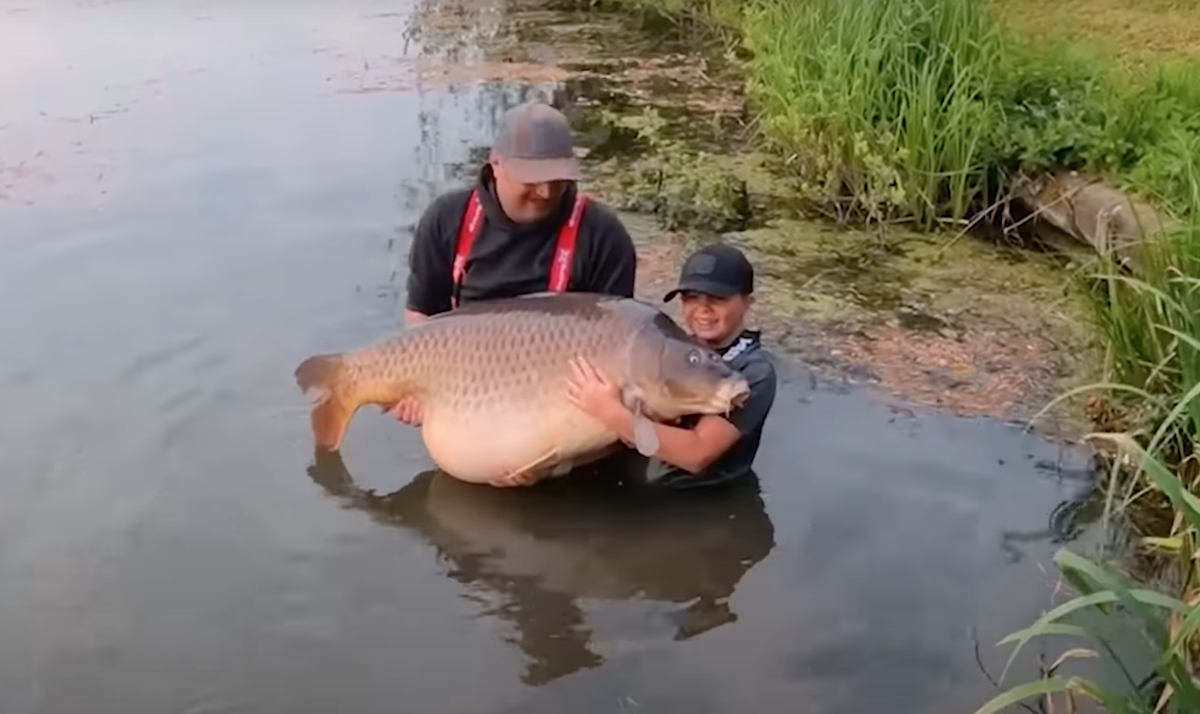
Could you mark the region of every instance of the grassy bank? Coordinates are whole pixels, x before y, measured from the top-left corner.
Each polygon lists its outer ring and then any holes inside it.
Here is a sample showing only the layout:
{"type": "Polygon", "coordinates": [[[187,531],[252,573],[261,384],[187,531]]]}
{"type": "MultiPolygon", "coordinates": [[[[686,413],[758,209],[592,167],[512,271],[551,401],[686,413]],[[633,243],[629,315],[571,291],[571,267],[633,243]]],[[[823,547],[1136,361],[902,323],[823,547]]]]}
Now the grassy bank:
{"type": "Polygon", "coordinates": [[[1185,209],[1184,165],[1172,144],[1173,134],[1200,135],[1200,68],[1190,64],[1165,65],[1141,73],[1126,69],[1101,50],[1051,38],[1029,39],[1007,28],[989,3],[951,0],[807,0],[803,2],[764,0],[741,5],[745,45],[755,54],[748,66],[750,93],[762,113],[766,141],[792,159],[797,174],[815,199],[834,201],[866,218],[913,219],[925,227],[944,220],[961,222],[996,202],[1014,172],[1058,168],[1083,169],[1113,178],[1118,184],[1162,200],[1175,211],[1185,209]]]}
{"type": "MultiPolygon", "coordinates": [[[[1026,629],[1008,636],[1003,643],[1016,645],[1009,662],[1034,638],[1080,637],[1094,645],[1066,649],[1039,680],[1011,688],[975,713],[992,714],[1020,702],[1037,701],[1042,711],[1052,711],[1051,696],[1062,706],[1066,700],[1093,699],[1114,714],[1182,714],[1200,711],[1200,541],[1200,499],[1195,495],[1200,476],[1196,448],[1200,417],[1200,259],[1200,223],[1193,221],[1147,245],[1140,278],[1134,279],[1109,270],[1098,282],[1097,317],[1110,343],[1110,383],[1093,387],[1125,394],[1140,408],[1126,416],[1128,431],[1092,434],[1093,443],[1112,456],[1106,496],[1106,520],[1133,524],[1143,550],[1135,562],[1122,555],[1091,560],[1064,548],[1054,560],[1076,596],[1052,609],[1026,629]],[[1083,657],[1117,657],[1112,647],[1098,631],[1079,624],[1076,617],[1094,607],[1110,617],[1135,620],[1157,656],[1148,675],[1127,663],[1117,662],[1127,679],[1121,687],[1105,687],[1087,679],[1062,673],[1071,660],[1083,657]]],[[[1192,195],[1190,213],[1200,216],[1200,171],[1185,175],[1192,195]]],[[[1181,140],[1180,151],[1200,152],[1200,139],[1181,140]]]]}
{"type": "MultiPolygon", "coordinates": [[[[1200,59],[1192,59],[1188,17],[1200,38],[1200,1],[1192,17],[1172,3],[1168,17],[1182,43],[1159,47],[1153,61],[1130,62],[1112,43],[1086,42],[1075,24],[1064,24],[1061,34],[1037,33],[1014,21],[1033,12],[1027,0],[623,0],[626,5],[668,13],[689,22],[711,16],[720,28],[736,28],[745,57],[744,71],[763,146],[783,158],[802,195],[831,214],[868,221],[905,222],[925,229],[997,221],[1014,176],[1069,168],[1091,173],[1149,201],[1180,222],[1182,235],[1193,235],[1200,215],[1197,181],[1200,161],[1200,59]]],[[[1104,425],[1156,429],[1195,376],[1180,345],[1200,335],[1187,314],[1193,299],[1180,283],[1200,276],[1200,268],[1177,246],[1155,249],[1159,235],[1146,246],[1140,284],[1098,263],[1083,278],[1095,296],[1095,323],[1107,342],[1106,377],[1119,386],[1103,395],[1119,416],[1104,425]]],[[[1106,4],[1110,0],[1073,0],[1064,7],[1108,29],[1123,15],[1087,13],[1088,3],[1106,4]]],[[[1177,461],[1189,448],[1176,443],[1165,457],[1177,461]]],[[[1141,28],[1160,28],[1164,22],[1143,19],[1141,28]]],[[[1047,7],[1041,14],[1069,11],[1047,7]]]]}
{"type": "MultiPolygon", "coordinates": [[[[984,712],[1053,691],[1096,699],[1117,712],[1200,712],[1195,633],[1200,630],[1200,583],[1195,570],[1200,503],[1192,491],[1197,477],[1196,438],[1200,421],[1200,136],[1200,2],[1172,3],[1161,8],[1167,19],[1148,19],[1157,3],[1138,5],[1138,25],[1109,0],[1079,0],[1037,8],[1026,0],[628,0],[735,28],[747,53],[744,72],[765,147],[784,158],[802,196],[828,214],[866,222],[902,222],[928,229],[1000,221],[1014,176],[1071,168],[1098,176],[1153,203],[1177,220],[1177,226],[1145,240],[1136,279],[1101,261],[1080,277],[1095,296],[1095,326],[1106,340],[1105,382],[1087,389],[1104,404],[1103,428],[1123,435],[1095,439],[1115,457],[1107,491],[1111,516],[1127,512],[1158,558],[1154,578],[1122,576],[1120,562],[1093,563],[1064,550],[1057,563],[1083,598],[1058,607],[1016,640],[1040,634],[1091,635],[1060,619],[1086,608],[1116,603],[1140,618],[1160,657],[1153,676],[1118,694],[1054,671],[986,706],[984,712]],[[1154,38],[1154,46],[1131,49],[1120,41],[1154,38]],[[1089,30],[1106,34],[1104,41],[1089,40],[1089,30]],[[1050,14],[1061,22],[1050,32],[1050,14]]],[[[1072,649],[1064,661],[1084,654],[1072,649]]]]}
{"type": "Polygon", "coordinates": [[[1142,0],[1136,3],[1125,0],[1060,0],[1054,3],[1046,3],[1039,0],[1002,0],[997,3],[1000,16],[1004,22],[1032,38],[1059,37],[1103,45],[1107,50],[1129,66],[1149,66],[1166,59],[1200,59],[1200,4],[1197,0],[1142,0]]]}

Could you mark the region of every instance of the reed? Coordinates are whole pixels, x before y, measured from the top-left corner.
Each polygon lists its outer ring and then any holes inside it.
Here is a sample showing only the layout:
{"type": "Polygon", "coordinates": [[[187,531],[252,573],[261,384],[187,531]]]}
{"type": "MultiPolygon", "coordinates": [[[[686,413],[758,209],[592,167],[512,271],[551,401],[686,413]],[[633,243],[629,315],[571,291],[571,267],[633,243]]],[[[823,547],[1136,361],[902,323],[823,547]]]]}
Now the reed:
{"type": "Polygon", "coordinates": [[[1002,37],[984,4],[951,0],[811,0],[788,2],[753,1],[742,10],[745,44],[755,57],[749,67],[749,90],[762,114],[767,141],[787,155],[804,183],[804,189],[871,219],[893,219],[906,215],[927,226],[944,217],[962,219],[979,198],[989,193],[988,145],[1000,115],[993,99],[994,67],[1001,59],[1002,37]]]}
{"type": "Polygon", "coordinates": [[[743,46],[754,54],[746,67],[749,93],[761,117],[764,140],[787,157],[807,195],[837,210],[840,217],[870,220],[910,220],[925,228],[941,223],[962,224],[1003,197],[1007,177],[1017,171],[1065,168],[1092,170],[1174,206],[1180,205],[1180,163],[1168,147],[1172,133],[1200,134],[1200,64],[1182,61],[1134,71],[1101,48],[1074,41],[1023,37],[1002,22],[994,4],[983,0],[782,0],[706,0],[721,5],[723,18],[740,17],[743,46]]]}

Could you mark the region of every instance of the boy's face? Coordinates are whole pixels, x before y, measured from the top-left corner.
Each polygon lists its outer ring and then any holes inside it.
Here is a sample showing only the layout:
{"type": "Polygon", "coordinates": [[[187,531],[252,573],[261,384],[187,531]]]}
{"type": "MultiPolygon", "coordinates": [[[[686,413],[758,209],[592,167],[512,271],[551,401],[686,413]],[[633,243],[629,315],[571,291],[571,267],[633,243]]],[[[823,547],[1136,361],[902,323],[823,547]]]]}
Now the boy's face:
{"type": "Polygon", "coordinates": [[[727,297],[721,297],[693,291],[685,291],[680,294],[683,321],[687,330],[702,341],[716,347],[723,347],[742,331],[745,315],[753,300],[752,296],[739,294],[727,297]]]}

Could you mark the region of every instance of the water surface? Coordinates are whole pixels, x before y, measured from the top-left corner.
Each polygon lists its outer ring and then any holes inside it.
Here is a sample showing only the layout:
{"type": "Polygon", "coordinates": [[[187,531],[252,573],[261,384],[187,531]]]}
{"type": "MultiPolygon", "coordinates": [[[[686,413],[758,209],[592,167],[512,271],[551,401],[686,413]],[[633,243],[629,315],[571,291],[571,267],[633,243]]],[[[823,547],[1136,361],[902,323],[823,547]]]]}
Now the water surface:
{"type": "MultiPolygon", "coordinates": [[[[415,81],[410,67],[422,44],[405,39],[418,4],[410,0],[265,3],[196,0],[60,2],[0,2],[0,538],[0,713],[213,712],[674,712],[783,711],[920,714],[969,711],[991,692],[973,660],[970,629],[977,628],[992,666],[991,643],[1039,612],[1048,601],[1049,519],[1080,485],[1056,472],[1061,450],[1007,424],[896,412],[866,396],[800,380],[783,385],[760,453],[761,493],[661,502],[566,488],[502,493],[464,486],[433,474],[415,431],[364,411],[347,438],[344,463],[312,465],[305,404],[290,375],[304,355],[372,340],[397,326],[409,234],[426,200],[463,179],[503,109],[548,86],[485,82],[452,87],[415,81]]],[[[482,33],[504,10],[483,14],[482,33]]]]}

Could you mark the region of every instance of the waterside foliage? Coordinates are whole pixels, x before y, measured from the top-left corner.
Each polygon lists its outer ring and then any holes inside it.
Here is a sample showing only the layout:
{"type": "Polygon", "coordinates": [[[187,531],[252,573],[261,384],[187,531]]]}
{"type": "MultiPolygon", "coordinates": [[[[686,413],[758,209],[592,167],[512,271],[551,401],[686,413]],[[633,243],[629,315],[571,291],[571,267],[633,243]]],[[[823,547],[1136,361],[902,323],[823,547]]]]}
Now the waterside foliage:
{"type": "Polygon", "coordinates": [[[739,32],[749,95],[759,118],[762,144],[784,157],[804,196],[842,218],[962,228],[1003,204],[1012,176],[1072,168],[1094,174],[1147,199],[1178,221],[1161,234],[1146,237],[1136,278],[1101,260],[1083,277],[1095,296],[1096,325],[1106,344],[1106,381],[1061,397],[1090,392],[1118,405],[1117,432],[1095,436],[1092,441],[1113,456],[1106,492],[1109,517],[1132,512],[1145,551],[1155,553],[1160,567],[1154,578],[1125,574],[1127,561],[1096,562],[1064,549],[1055,561],[1078,595],[1007,640],[1021,644],[1040,636],[1084,636],[1105,645],[1099,635],[1070,619],[1085,610],[1136,618],[1158,655],[1153,674],[1120,692],[1059,672],[1065,664],[1080,657],[1115,656],[1108,647],[1068,649],[1042,679],[1003,693],[975,714],[1003,711],[1019,702],[1051,696],[1095,699],[1111,712],[1200,712],[1200,577],[1197,572],[1200,501],[1195,495],[1200,466],[1196,445],[1200,419],[1200,64],[1176,60],[1134,70],[1105,51],[1078,41],[1025,37],[1002,22],[996,4],[982,0],[627,0],[697,17],[706,15],[739,32]]]}
{"type": "Polygon", "coordinates": [[[754,55],[747,67],[750,94],[761,112],[766,140],[793,159],[798,176],[815,196],[847,205],[866,218],[910,218],[927,227],[943,219],[959,223],[992,204],[1002,193],[1009,175],[1055,168],[1082,169],[1110,177],[1123,186],[1159,198],[1176,211],[1186,208],[1185,157],[1178,156],[1172,143],[1175,134],[1200,135],[1200,66],[1175,63],[1135,75],[1100,52],[1074,43],[1029,40],[1007,29],[989,2],[951,0],[757,0],[740,4],[744,44],[754,55]]]}
{"type": "MultiPolygon", "coordinates": [[[[1031,626],[1004,639],[1001,644],[1015,644],[1010,663],[1032,638],[1083,637],[1097,646],[1068,648],[1039,680],[1008,689],[974,714],[991,714],[1023,700],[1056,696],[1073,704],[1080,698],[1092,698],[1114,714],[1188,714],[1200,711],[1200,547],[1200,499],[1196,495],[1200,479],[1200,454],[1197,449],[1200,420],[1200,263],[1200,226],[1194,221],[1146,243],[1139,278],[1122,275],[1111,266],[1098,276],[1097,317],[1108,342],[1110,382],[1086,388],[1121,394],[1141,408],[1126,432],[1092,434],[1088,439],[1112,457],[1105,492],[1105,521],[1131,522],[1140,537],[1143,558],[1154,562],[1153,573],[1121,554],[1093,560],[1063,548],[1054,561],[1077,595],[1046,613],[1031,626]],[[1093,607],[1114,618],[1135,620],[1156,656],[1149,676],[1134,677],[1128,663],[1116,662],[1128,678],[1120,690],[1057,671],[1068,661],[1082,657],[1118,657],[1102,634],[1076,620],[1093,607]]],[[[1200,216],[1200,171],[1186,175],[1192,198],[1191,212],[1200,216]]],[[[1177,136],[1181,150],[1200,151],[1200,139],[1177,136]]]]}

